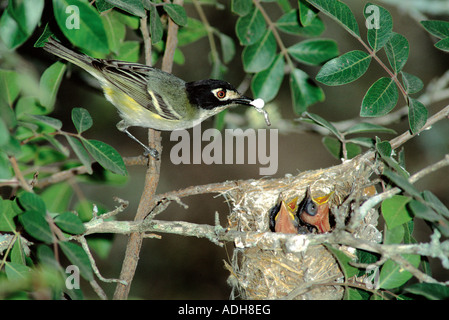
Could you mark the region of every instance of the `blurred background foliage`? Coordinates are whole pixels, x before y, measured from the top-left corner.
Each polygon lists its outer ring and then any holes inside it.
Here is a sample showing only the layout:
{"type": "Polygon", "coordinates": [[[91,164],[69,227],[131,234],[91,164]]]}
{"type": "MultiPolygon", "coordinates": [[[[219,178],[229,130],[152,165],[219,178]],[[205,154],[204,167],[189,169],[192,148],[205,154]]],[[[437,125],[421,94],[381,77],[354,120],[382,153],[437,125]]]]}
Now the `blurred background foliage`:
{"type": "MultiPolygon", "coordinates": [[[[164,235],[161,240],[145,239],[130,298],[154,299],[228,299],[230,290],[225,282],[229,274],[223,267],[223,260],[228,261],[233,247],[221,248],[203,239],[164,235]]],[[[210,40],[204,32],[192,43],[184,44],[181,40],[172,73],[188,82],[217,75],[236,85],[242,84],[248,95],[252,95],[241,58],[244,49],[236,35],[236,23],[239,16],[231,11],[231,1],[218,1],[208,0],[199,2],[211,26],[217,30],[216,44],[222,51],[221,45],[233,39],[235,54],[224,52],[226,63],[218,66],[210,54],[210,40]]],[[[417,20],[422,18],[445,20],[449,19],[449,10],[442,7],[443,1],[385,1],[372,2],[383,6],[392,14],[395,31],[405,36],[410,44],[409,58],[404,70],[421,78],[426,86],[445,74],[449,67],[447,54],[433,47],[435,41],[422,27],[417,20]]],[[[86,74],[74,72],[69,65],[68,75],[62,80],[51,117],[62,120],[64,132],[77,132],[71,121],[71,108],[80,107],[88,109],[94,121],[93,127],[82,135],[87,138],[103,141],[117,149],[123,157],[140,155],[141,149],[124,134],[116,130],[115,123],[119,121],[117,112],[96,87],[85,85],[86,74]]],[[[186,187],[228,180],[262,178],[259,174],[259,165],[236,165],[172,164],[169,157],[171,148],[175,142],[170,142],[170,133],[164,132],[162,136],[163,151],[160,181],[157,192],[161,193],[186,187]]],[[[321,135],[304,130],[299,133],[285,132],[280,128],[277,177],[339,164],[340,160],[333,158],[323,145],[321,135]]],[[[357,81],[347,85],[334,87],[320,85],[325,94],[325,100],[312,105],[308,110],[334,123],[359,117],[361,101],[370,85],[386,72],[373,62],[369,71],[357,81]]],[[[119,220],[133,220],[144,183],[145,167],[130,166],[127,179],[113,178],[112,183],[100,187],[87,178],[78,185],[78,192],[101,207],[114,209],[113,195],[128,200],[130,204],[126,211],[120,214],[119,220]]],[[[30,91],[37,91],[40,76],[55,60],[41,49],[32,47],[41,33],[36,31],[33,36],[14,51],[8,51],[0,40],[0,68],[18,70],[28,76],[24,78],[30,91]]],[[[439,160],[449,152],[449,127],[444,120],[405,144],[405,159],[408,171],[412,173],[439,160]]],[[[201,195],[182,200],[189,206],[187,210],[173,203],[159,218],[213,224],[215,211],[219,212],[222,225],[230,209],[223,198],[201,195]]],[[[108,258],[96,256],[98,266],[104,277],[115,277],[119,274],[127,240],[125,236],[115,236],[108,258]]],[[[363,50],[361,44],[325,15],[320,14],[326,28],[320,37],[336,40],[340,54],[357,49],[363,50]]],[[[288,79],[284,78],[277,97],[272,102],[273,127],[276,128],[276,117],[293,120],[299,116],[293,110],[288,79]]],[[[447,181],[449,168],[444,168],[436,174],[425,177],[417,183],[418,190],[429,189],[445,204],[449,205],[447,181]]],[[[135,48],[141,39],[132,29],[137,29],[136,20],[128,19],[127,24],[125,49],[120,51],[118,58],[135,59],[141,56],[135,48]]],[[[361,29],[362,39],[366,37],[363,13],[366,1],[345,0],[355,15],[361,29]]],[[[284,14],[278,2],[262,2],[273,22],[284,14]]],[[[415,232],[418,241],[428,241],[429,229],[424,223],[416,223],[415,232]]],[[[189,18],[201,19],[194,3],[185,0],[184,7],[189,18]]],[[[287,47],[302,41],[304,37],[283,33],[282,37],[287,47]]],[[[313,79],[320,67],[303,64],[297,65],[313,79]]],[[[388,126],[400,133],[408,130],[409,126],[406,119],[388,126]]],[[[440,110],[449,101],[445,99],[427,106],[430,115],[440,110]]],[[[146,130],[135,128],[132,133],[142,141],[146,141],[146,130]]],[[[115,284],[101,284],[110,297],[115,288],[115,284]]],[[[238,127],[239,122],[228,113],[224,121],[238,127]]],[[[47,2],[42,16],[50,20],[53,12],[47,9],[47,2]]],[[[93,297],[88,285],[84,283],[86,297],[93,297]]],[[[203,129],[216,125],[212,120],[202,124],[203,129]]],[[[6,8],[8,1],[1,0],[0,11],[6,8]]],[[[154,56],[161,49],[159,43],[154,46],[154,56]]],[[[378,134],[383,139],[390,139],[392,134],[378,134]]],[[[405,105],[401,96],[397,108],[405,105]]],[[[234,109],[237,114],[243,114],[245,110],[234,109]]],[[[194,22],[188,21],[187,26],[195,27],[194,22]]],[[[297,1],[288,1],[294,8],[297,1]]],[[[160,59],[154,65],[160,68],[160,59]]]]}

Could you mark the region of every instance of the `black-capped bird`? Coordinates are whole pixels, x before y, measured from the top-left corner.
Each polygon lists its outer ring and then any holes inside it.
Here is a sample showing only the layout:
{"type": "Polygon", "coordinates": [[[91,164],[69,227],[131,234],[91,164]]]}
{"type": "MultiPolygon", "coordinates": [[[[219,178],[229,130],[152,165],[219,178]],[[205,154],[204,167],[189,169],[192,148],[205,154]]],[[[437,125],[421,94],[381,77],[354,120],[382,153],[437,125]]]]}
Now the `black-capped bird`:
{"type": "Polygon", "coordinates": [[[268,115],[264,109],[264,101],[260,99],[251,99],[241,94],[228,82],[210,79],[190,82],[186,82],[171,74],[155,68],[141,64],[115,60],[96,59],[70,50],[52,38],[48,38],[43,48],[47,51],[84,69],[96,78],[100,83],[106,97],[118,110],[122,120],[117,124],[117,128],[142,145],[148,154],[158,159],[158,151],[143,144],[128,131],[128,127],[136,126],[166,131],[190,128],[231,106],[238,105],[252,106],[258,111],[264,114],[266,122],[269,126],[268,115]]]}

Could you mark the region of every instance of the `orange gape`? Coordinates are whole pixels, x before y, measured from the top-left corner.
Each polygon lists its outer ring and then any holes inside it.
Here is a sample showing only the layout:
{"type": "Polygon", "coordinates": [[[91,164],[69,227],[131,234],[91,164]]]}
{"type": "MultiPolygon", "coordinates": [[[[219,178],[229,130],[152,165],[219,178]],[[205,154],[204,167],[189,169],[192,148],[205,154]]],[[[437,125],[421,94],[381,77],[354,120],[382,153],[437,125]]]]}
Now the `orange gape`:
{"type": "Polygon", "coordinates": [[[279,212],[275,218],[275,232],[288,233],[290,233],[294,234],[298,233],[297,224],[297,220],[296,222],[294,214],[290,208],[290,206],[288,205],[283,201],[282,200],[281,205],[279,212]]]}
{"type": "Polygon", "coordinates": [[[329,200],[333,192],[328,195],[316,198],[306,195],[307,198],[303,201],[303,204],[300,208],[298,215],[303,222],[309,225],[313,226],[317,228],[319,233],[329,232],[331,229],[329,221],[329,200]]]}

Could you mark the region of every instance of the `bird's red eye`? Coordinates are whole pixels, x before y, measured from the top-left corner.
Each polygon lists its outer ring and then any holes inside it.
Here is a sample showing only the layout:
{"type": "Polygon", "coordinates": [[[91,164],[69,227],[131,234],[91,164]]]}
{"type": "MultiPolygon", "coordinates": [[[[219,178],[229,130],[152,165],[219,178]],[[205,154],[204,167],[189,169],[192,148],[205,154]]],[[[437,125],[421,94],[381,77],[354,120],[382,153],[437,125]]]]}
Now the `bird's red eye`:
{"type": "Polygon", "coordinates": [[[217,98],[221,99],[225,98],[226,94],[227,93],[223,90],[221,90],[216,93],[217,98]]]}

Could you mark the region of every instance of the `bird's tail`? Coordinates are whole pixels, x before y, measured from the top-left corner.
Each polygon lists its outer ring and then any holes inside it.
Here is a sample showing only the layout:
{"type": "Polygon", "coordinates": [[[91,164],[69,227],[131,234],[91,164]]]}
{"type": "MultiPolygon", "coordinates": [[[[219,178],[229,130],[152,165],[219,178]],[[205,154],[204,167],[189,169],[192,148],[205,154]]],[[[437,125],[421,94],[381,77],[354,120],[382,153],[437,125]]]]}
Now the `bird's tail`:
{"type": "Polygon", "coordinates": [[[50,37],[47,41],[43,48],[45,50],[55,55],[76,65],[82,68],[91,73],[96,74],[95,69],[92,65],[92,61],[96,59],[76,52],[67,48],[55,40],[50,37]]]}

